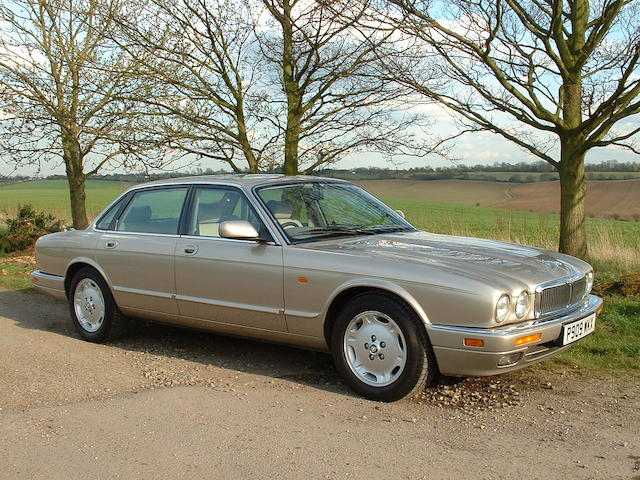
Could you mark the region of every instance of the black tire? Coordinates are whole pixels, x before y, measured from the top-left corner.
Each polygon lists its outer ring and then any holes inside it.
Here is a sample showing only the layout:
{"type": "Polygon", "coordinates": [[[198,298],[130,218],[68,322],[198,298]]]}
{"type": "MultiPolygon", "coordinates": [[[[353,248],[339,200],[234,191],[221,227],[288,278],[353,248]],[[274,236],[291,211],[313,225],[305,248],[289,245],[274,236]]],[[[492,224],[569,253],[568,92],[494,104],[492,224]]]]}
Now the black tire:
{"type": "MultiPolygon", "coordinates": [[[[411,308],[392,297],[374,293],[364,293],[356,296],[339,313],[333,328],[331,338],[331,348],[337,369],[348,385],[357,393],[371,400],[389,402],[412,396],[423,390],[425,385],[432,382],[438,371],[434,354],[422,322],[411,308]],[[355,352],[355,343],[345,348],[345,335],[348,335],[347,329],[353,320],[352,327],[360,322],[355,320],[366,312],[379,312],[391,319],[402,332],[402,336],[396,335],[398,342],[398,348],[404,349],[405,362],[403,369],[398,369],[397,377],[390,371],[390,383],[378,386],[367,383],[367,368],[375,368],[373,363],[366,364],[368,360],[375,363],[383,350],[378,350],[385,342],[378,343],[374,356],[371,351],[373,343],[368,347],[357,342],[357,348],[364,348],[363,352],[355,352]],[[353,363],[362,363],[364,374],[357,375],[352,367],[353,363]],[[365,355],[356,360],[353,355],[365,355]],[[363,363],[358,361],[364,357],[363,363]]],[[[350,336],[359,335],[360,326],[350,330],[350,336]]],[[[381,316],[374,315],[379,321],[389,323],[387,319],[381,316]]],[[[374,383],[379,380],[373,375],[369,381],[374,383]]],[[[390,333],[383,329],[380,336],[385,336],[390,333]]]]}
{"type": "MultiPolygon", "coordinates": [[[[90,342],[101,343],[118,338],[124,333],[129,323],[128,318],[122,315],[115,302],[108,286],[100,274],[92,268],[86,267],[78,271],[73,277],[69,289],[68,297],[71,316],[74,327],[82,339],[90,342]],[[96,329],[89,328],[80,320],[76,311],[76,303],[75,299],[76,291],[81,282],[86,285],[95,290],[99,290],[104,304],[104,314],[96,317],[96,329]]],[[[77,294],[81,295],[80,290],[77,294]]]]}

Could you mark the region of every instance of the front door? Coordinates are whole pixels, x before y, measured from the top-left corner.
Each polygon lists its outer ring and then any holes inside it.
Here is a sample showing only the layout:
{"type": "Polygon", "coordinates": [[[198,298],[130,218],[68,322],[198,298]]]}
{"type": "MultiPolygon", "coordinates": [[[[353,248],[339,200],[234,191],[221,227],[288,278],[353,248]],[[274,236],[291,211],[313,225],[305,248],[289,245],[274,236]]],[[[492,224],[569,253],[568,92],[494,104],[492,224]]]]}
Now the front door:
{"type": "Polygon", "coordinates": [[[242,191],[236,188],[211,186],[199,186],[194,189],[191,209],[186,226],[186,234],[181,237],[176,248],[175,263],[177,297],[180,314],[185,317],[231,325],[249,327],[281,332],[287,330],[283,312],[283,280],[282,247],[271,243],[220,238],[218,229],[221,223],[228,220],[245,220],[253,224],[259,232],[264,230],[264,225],[242,191]]]}

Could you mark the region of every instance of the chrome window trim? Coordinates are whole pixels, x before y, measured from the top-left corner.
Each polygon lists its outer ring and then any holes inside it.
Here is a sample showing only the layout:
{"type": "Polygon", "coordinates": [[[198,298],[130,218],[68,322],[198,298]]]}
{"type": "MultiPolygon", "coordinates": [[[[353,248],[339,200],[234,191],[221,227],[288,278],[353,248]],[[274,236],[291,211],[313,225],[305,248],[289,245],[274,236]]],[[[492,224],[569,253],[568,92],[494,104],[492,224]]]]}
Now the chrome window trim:
{"type": "Polygon", "coordinates": [[[187,235],[180,235],[180,239],[201,240],[211,240],[216,241],[235,242],[239,242],[245,244],[250,243],[258,245],[281,246],[274,241],[270,241],[268,242],[249,239],[238,239],[221,237],[209,236],[187,235]]]}
{"type": "MultiPolygon", "coordinates": [[[[128,232],[109,229],[110,230],[97,229],[96,224],[106,211],[107,211],[122,198],[129,193],[147,189],[149,190],[174,186],[183,187],[187,189],[201,187],[223,187],[238,190],[246,198],[248,202],[254,209],[274,240],[273,242],[265,242],[263,243],[283,246],[283,239],[279,232],[273,228],[270,217],[265,212],[254,196],[251,189],[247,190],[241,186],[219,181],[213,182],[173,182],[159,185],[147,186],[143,185],[131,187],[124,192],[108,205],[87,229],[102,234],[120,234],[154,236],[181,238],[194,238],[198,239],[209,238],[217,239],[223,237],[212,237],[174,234],[166,234],[147,232],[128,232]]],[[[252,242],[254,240],[239,240],[245,242],[247,241],[252,242]]],[[[224,239],[227,240],[236,240],[238,239],[224,239]]],[[[186,214],[191,213],[188,210],[186,214]]]]}
{"type": "Polygon", "coordinates": [[[133,235],[140,236],[138,235],[147,236],[154,236],[165,237],[180,238],[180,234],[168,234],[148,232],[130,232],[111,230],[99,230],[98,228],[97,232],[104,234],[127,235],[133,235]]]}

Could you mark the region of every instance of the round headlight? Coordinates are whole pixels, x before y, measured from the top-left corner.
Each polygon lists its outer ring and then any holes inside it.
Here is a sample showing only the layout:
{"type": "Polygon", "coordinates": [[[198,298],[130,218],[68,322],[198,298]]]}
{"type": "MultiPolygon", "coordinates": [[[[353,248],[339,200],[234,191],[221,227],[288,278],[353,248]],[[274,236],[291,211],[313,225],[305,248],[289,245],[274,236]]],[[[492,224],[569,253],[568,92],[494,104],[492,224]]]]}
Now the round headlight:
{"type": "Polygon", "coordinates": [[[528,313],[530,305],[530,296],[527,291],[523,291],[517,298],[515,306],[515,313],[517,318],[520,319],[524,318],[527,313],[528,313]]]}
{"type": "Polygon", "coordinates": [[[497,323],[502,323],[507,317],[509,313],[510,305],[510,297],[504,293],[499,299],[496,304],[495,319],[497,323]]]}
{"type": "Polygon", "coordinates": [[[593,272],[591,271],[586,274],[586,290],[585,295],[590,293],[593,286],[594,276],[593,272]]]}

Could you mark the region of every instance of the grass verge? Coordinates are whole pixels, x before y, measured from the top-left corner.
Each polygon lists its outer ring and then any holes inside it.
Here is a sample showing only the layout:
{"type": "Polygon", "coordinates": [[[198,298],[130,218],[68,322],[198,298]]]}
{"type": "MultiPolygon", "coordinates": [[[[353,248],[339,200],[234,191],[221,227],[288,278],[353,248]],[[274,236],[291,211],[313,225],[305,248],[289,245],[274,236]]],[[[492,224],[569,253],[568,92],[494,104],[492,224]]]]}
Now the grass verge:
{"type": "Polygon", "coordinates": [[[576,365],[598,372],[607,372],[613,374],[624,372],[636,377],[640,377],[640,296],[629,297],[617,296],[606,297],[604,310],[597,320],[595,332],[577,343],[570,349],[558,357],[558,361],[565,364],[576,365]]]}
{"type": "Polygon", "coordinates": [[[9,257],[0,258],[0,287],[11,290],[32,291],[36,291],[32,286],[30,274],[35,269],[32,265],[20,263],[12,262],[9,257]]]}

